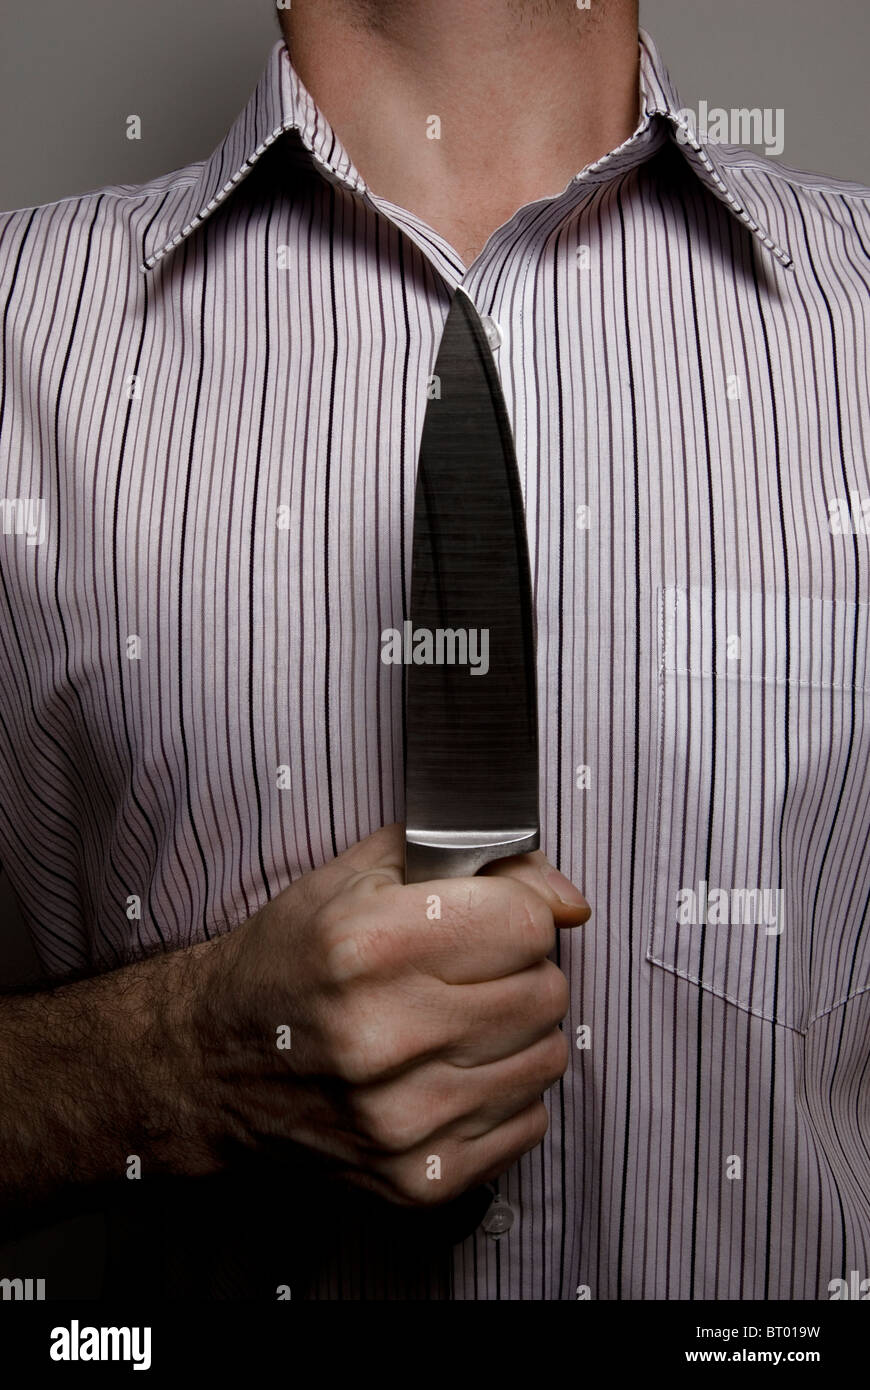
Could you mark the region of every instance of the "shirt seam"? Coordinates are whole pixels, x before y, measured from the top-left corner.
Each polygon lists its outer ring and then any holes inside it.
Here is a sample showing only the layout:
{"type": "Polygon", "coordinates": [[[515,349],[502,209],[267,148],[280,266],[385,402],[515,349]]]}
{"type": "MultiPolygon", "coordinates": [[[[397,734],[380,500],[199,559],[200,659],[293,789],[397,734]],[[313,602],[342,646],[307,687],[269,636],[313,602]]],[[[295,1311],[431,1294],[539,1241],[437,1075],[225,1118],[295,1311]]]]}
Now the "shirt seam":
{"type": "Polygon", "coordinates": [[[0,211],[0,216],[9,217],[24,213],[42,211],[72,203],[80,203],[92,198],[102,197],[125,201],[132,200],[136,198],[163,197],[174,189],[195,187],[199,181],[198,177],[174,182],[164,187],[150,189],[148,184],[136,185],[128,192],[116,191],[115,186],[110,185],[85,191],[79,194],[70,195],[44,203],[39,203],[0,211]]]}

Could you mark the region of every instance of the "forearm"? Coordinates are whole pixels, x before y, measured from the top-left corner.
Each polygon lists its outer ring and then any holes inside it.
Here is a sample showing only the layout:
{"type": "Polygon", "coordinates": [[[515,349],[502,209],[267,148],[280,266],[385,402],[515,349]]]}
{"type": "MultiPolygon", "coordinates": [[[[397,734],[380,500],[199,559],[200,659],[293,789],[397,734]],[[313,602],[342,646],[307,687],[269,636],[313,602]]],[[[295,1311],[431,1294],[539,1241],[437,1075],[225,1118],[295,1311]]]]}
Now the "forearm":
{"type": "Polygon", "coordinates": [[[131,1157],[138,1157],[145,1172],[192,1174],[212,1171],[216,1165],[210,1141],[206,1098],[202,1092],[203,1046],[196,1026],[197,1004],[215,941],[157,956],[103,975],[35,993],[0,996],[0,1223],[5,1225],[14,1218],[101,1184],[124,1180],[131,1157]]]}

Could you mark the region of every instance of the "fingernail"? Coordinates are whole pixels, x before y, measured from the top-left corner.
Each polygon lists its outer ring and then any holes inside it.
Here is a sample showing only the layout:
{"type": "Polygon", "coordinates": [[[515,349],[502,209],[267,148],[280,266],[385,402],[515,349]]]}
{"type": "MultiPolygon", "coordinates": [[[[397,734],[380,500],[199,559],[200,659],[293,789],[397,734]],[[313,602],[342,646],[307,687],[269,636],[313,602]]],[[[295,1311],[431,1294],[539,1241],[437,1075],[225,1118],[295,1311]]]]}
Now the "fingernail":
{"type": "Polygon", "coordinates": [[[551,865],[547,864],[542,869],[543,876],[563,904],[589,908],[588,902],[580,891],[574,884],[551,865]]]}

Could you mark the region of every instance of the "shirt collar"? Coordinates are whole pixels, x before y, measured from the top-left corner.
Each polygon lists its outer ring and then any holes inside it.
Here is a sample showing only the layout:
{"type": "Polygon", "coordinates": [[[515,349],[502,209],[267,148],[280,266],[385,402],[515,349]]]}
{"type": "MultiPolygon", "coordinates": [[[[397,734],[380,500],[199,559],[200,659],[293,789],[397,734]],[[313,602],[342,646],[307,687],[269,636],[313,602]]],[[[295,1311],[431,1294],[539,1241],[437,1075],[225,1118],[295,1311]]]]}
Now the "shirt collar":
{"type": "MultiPolygon", "coordinates": [[[[270,146],[285,132],[296,131],[325,178],[359,193],[368,193],[367,186],[299,77],[283,39],[274,45],[250,100],[218,147],[203,164],[191,166],[190,177],[169,185],[163,204],[147,230],[141,271],[150,271],[228,198],[270,146]]],[[[667,131],[701,182],[732,211],[787,268],[793,264],[787,248],[774,241],[747,209],[732,171],[711,144],[700,145],[693,133],[678,93],[648,32],[640,29],[640,126],[619,150],[628,154],[632,145],[653,148],[656,142],[650,143],[651,125],[657,116],[667,123],[667,131]]],[[[622,164],[608,154],[584,173],[608,177],[622,164]]]]}
{"type": "Polygon", "coordinates": [[[143,271],[147,271],[170,252],[226,200],[271,145],[285,132],[296,130],[325,177],[361,193],[366,186],[300,79],[282,39],[274,45],[259,81],[249,101],[219,146],[203,164],[191,166],[191,179],[171,187],[158,216],[152,221],[145,239],[143,271]]]}
{"type": "Polygon", "coordinates": [[[641,28],[639,32],[640,47],[641,129],[644,122],[658,115],[667,122],[671,137],[703,184],[719,198],[753,233],[765,248],[773,254],[787,269],[794,265],[787,246],[774,240],[767,229],[755,219],[746,207],[738,181],[713,142],[699,143],[687,118],[685,107],[651,36],[641,28]]]}

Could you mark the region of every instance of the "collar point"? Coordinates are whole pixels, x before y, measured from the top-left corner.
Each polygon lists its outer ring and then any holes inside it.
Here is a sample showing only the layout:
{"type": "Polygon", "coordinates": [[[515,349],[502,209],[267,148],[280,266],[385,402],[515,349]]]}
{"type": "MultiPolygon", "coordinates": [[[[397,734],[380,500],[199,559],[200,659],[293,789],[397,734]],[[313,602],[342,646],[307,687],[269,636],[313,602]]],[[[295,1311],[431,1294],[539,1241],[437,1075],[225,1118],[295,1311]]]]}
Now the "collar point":
{"type": "Polygon", "coordinates": [[[787,248],[775,242],[768,236],[759,229],[757,233],[758,238],[765,247],[784,268],[788,270],[794,269],[795,262],[787,248]]]}

